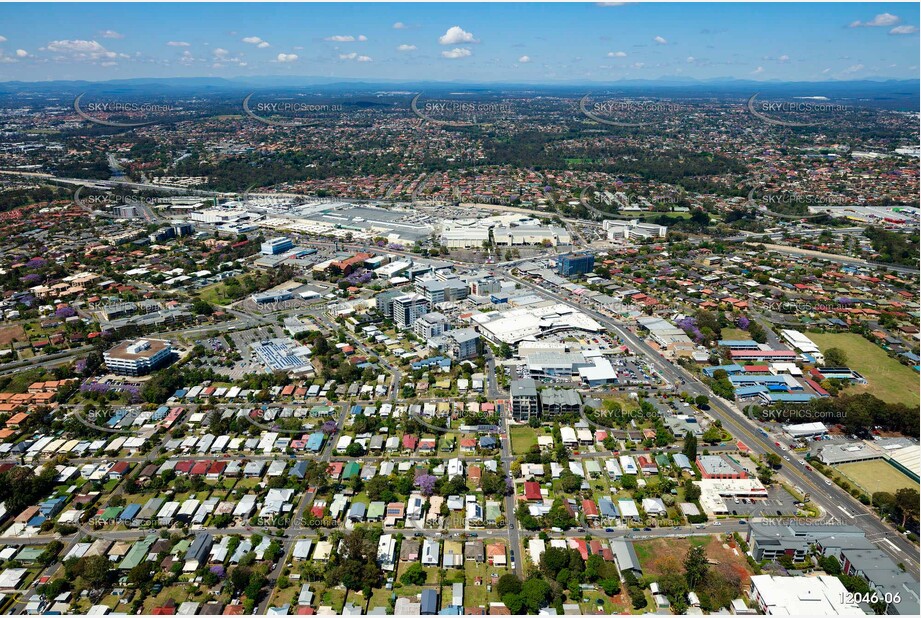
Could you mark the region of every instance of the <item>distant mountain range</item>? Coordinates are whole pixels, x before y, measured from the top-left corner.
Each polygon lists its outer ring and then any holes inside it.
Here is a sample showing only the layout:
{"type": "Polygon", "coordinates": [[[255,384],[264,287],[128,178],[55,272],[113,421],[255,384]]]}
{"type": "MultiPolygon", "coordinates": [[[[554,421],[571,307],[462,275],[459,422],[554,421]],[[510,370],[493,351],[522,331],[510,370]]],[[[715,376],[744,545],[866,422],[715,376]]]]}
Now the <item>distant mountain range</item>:
{"type": "Polygon", "coordinates": [[[756,93],[766,98],[823,97],[833,100],[859,101],[867,105],[906,110],[918,110],[921,80],[873,80],[802,82],[760,81],[730,78],[699,80],[687,78],[664,78],[653,80],[626,80],[610,82],[575,82],[550,84],[379,80],[313,77],[256,76],[231,78],[194,77],[186,78],[141,78],[104,81],[54,81],[32,82],[14,81],[0,82],[0,96],[73,96],[85,91],[94,96],[155,97],[185,96],[216,97],[245,94],[254,91],[288,92],[303,91],[324,96],[366,94],[377,92],[447,93],[461,89],[466,92],[484,94],[515,93],[550,94],[560,96],[581,96],[588,93],[671,98],[712,98],[725,99],[746,98],[756,93]]]}

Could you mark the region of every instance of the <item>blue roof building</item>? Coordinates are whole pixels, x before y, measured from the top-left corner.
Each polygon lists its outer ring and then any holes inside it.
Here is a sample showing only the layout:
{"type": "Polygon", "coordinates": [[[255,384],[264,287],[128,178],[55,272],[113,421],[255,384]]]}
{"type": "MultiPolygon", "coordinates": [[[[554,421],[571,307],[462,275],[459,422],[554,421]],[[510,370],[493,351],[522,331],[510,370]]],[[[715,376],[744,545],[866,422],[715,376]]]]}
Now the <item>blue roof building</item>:
{"type": "Polygon", "coordinates": [[[306,445],[306,449],[313,452],[319,452],[322,447],[324,442],[325,436],[322,432],[318,431],[311,434],[308,439],[306,445]]]}

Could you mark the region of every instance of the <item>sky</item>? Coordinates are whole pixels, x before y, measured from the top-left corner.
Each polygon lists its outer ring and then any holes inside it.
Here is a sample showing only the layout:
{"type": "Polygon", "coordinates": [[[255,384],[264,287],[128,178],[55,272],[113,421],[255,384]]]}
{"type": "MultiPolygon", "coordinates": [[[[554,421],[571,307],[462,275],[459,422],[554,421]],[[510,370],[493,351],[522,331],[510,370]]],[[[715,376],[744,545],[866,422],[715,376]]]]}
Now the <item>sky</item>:
{"type": "Polygon", "coordinates": [[[521,83],[612,82],[625,79],[712,78],[799,81],[902,78],[919,79],[919,3],[818,3],[728,4],[724,3],[442,4],[385,3],[375,4],[79,4],[0,4],[0,81],[76,79],[97,81],[141,77],[229,77],[278,75],[397,80],[429,80],[521,83]]]}

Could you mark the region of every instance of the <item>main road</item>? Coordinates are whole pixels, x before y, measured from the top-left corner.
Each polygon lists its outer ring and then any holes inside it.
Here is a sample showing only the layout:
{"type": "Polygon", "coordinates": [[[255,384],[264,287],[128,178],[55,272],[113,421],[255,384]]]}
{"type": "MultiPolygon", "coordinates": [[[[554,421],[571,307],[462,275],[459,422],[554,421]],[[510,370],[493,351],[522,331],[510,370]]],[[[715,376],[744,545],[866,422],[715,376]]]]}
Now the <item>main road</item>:
{"type": "Polygon", "coordinates": [[[644,354],[662,377],[692,395],[704,394],[710,399],[710,414],[736,437],[742,439],[753,452],[760,454],[773,453],[786,461],[780,473],[804,493],[808,493],[811,500],[828,514],[863,530],[869,540],[874,542],[897,563],[902,563],[908,571],[917,577],[919,573],[918,548],[890,525],[880,520],[870,507],[864,505],[833,483],[827,482],[823,475],[805,470],[805,464],[793,452],[782,449],[769,439],[765,438],[755,423],[729,402],[718,397],[704,384],[683,368],[669,362],[621,323],[579,303],[575,303],[527,280],[507,273],[510,278],[530,288],[537,294],[571,306],[587,314],[616,334],[635,351],[644,354]]]}

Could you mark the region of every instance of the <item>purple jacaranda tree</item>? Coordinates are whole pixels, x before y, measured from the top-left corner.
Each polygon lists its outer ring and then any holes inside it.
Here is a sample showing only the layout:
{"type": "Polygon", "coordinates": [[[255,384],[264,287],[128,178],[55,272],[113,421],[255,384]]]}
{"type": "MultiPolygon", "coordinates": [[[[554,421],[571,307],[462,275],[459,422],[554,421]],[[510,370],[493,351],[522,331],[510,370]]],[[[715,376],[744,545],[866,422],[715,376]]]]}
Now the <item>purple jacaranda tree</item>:
{"type": "Polygon", "coordinates": [[[750,325],[749,319],[744,316],[740,316],[736,321],[737,326],[741,329],[747,331],[750,325]]]}
{"type": "Polygon", "coordinates": [[[337,432],[338,428],[338,424],[332,420],[324,422],[320,429],[325,435],[331,435],[337,432]]]}
{"type": "Polygon", "coordinates": [[[55,312],[55,316],[62,319],[72,317],[77,315],[76,311],[71,307],[66,306],[58,308],[55,312]]]}
{"type": "Polygon", "coordinates": [[[419,488],[423,495],[427,497],[431,496],[434,492],[435,486],[437,482],[437,478],[435,476],[428,474],[421,474],[415,478],[414,485],[419,488]]]}

